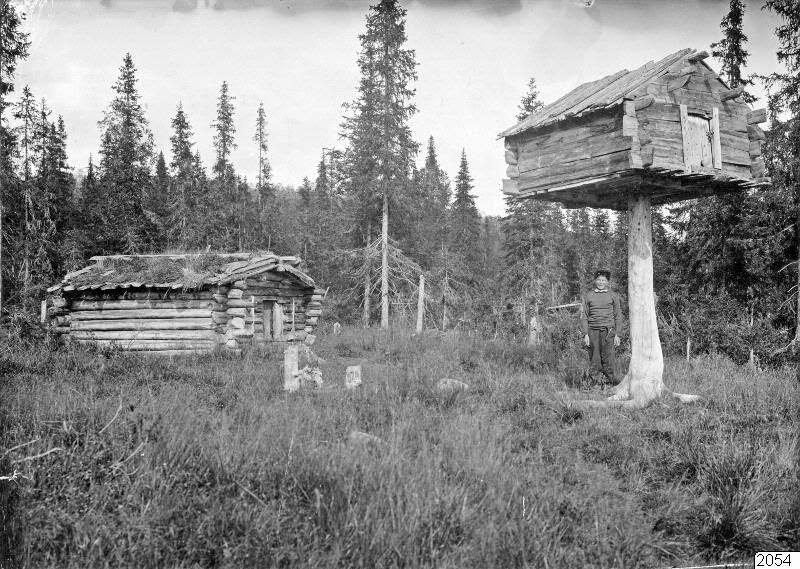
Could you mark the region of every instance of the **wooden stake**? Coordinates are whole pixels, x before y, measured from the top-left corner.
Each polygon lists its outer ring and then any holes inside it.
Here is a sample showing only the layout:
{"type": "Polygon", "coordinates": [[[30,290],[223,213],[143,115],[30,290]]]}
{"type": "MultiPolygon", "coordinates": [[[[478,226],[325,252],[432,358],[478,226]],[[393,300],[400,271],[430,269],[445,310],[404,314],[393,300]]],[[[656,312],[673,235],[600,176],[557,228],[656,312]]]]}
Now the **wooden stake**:
{"type": "Polygon", "coordinates": [[[299,348],[297,343],[289,342],[286,346],[284,353],[284,390],[293,392],[299,390],[299,380],[296,374],[298,370],[299,348]]]}
{"type": "Polygon", "coordinates": [[[418,299],[417,310],[416,333],[421,333],[423,329],[424,309],[424,298],[425,282],[424,275],[420,275],[419,280],[419,286],[418,299]]]}

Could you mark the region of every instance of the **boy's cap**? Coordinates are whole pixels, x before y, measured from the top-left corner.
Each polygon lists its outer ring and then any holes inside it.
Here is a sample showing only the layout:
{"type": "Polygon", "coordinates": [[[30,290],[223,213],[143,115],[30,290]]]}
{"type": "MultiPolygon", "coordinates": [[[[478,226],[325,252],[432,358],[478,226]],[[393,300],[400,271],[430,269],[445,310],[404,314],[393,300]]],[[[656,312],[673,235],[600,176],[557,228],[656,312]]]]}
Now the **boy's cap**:
{"type": "Polygon", "coordinates": [[[595,279],[599,277],[599,276],[603,276],[610,281],[611,275],[610,271],[606,270],[597,270],[594,275],[595,279]]]}

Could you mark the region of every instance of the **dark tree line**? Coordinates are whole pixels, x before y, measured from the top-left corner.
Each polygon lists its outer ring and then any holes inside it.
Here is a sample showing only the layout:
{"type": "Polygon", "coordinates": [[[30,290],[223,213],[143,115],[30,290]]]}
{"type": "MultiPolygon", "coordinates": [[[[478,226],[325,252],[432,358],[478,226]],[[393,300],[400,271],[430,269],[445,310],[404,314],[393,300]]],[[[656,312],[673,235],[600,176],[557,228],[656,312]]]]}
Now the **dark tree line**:
{"type": "MultiPolygon", "coordinates": [[[[618,292],[626,293],[626,218],[614,212],[587,209],[569,210],[544,202],[507,199],[505,218],[480,216],[466,148],[449,176],[432,135],[423,147],[413,139],[408,122],[415,112],[416,54],[406,46],[405,11],[395,0],[383,0],[369,9],[357,61],[361,76],[354,99],[346,104],[341,127],[342,149],[322,148],[313,178],[294,188],[274,182],[271,174],[268,115],[263,104],[252,110],[238,109],[232,88],[224,81],[217,97],[212,159],[207,167],[195,145],[192,121],[178,100],[171,124],[170,148],[156,149],[138,88],[137,70],[130,54],[125,55],[101,121],[98,150],[77,180],[67,156],[67,128],[60,116],[26,87],[14,91],[14,66],[29,53],[21,17],[8,1],[0,0],[0,141],[2,310],[7,314],[36,308],[46,286],[98,254],[192,251],[271,250],[300,256],[315,279],[329,291],[328,314],[344,321],[387,324],[411,315],[420,274],[426,275],[427,325],[442,328],[463,327],[491,334],[523,334],[531,316],[544,313],[547,307],[575,302],[597,268],[610,268],[618,292]],[[230,155],[239,143],[256,145],[257,175],[251,182],[238,173],[230,155]]],[[[769,89],[770,128],[764,151],[772,188],[701,200],[688,206],[654,211],[655,281],[664,342],[676,352],[690,338],[696,350],[723,350],[740,360],[777,355],[798,333],[798,220],[800,213],[800,9],[792,1],[768,0],[764,6],[780,17],[778,58],[787,72],[762,79],[769,89]]],[[[743,73],[747,59],[742,0],[732,0],[721,22],[722,39],[711,46],[731,87],[753,84],[743,73]]],[[[515,118],[521,120],[543,107],[535,79],[530,79],[515,118]]]]}

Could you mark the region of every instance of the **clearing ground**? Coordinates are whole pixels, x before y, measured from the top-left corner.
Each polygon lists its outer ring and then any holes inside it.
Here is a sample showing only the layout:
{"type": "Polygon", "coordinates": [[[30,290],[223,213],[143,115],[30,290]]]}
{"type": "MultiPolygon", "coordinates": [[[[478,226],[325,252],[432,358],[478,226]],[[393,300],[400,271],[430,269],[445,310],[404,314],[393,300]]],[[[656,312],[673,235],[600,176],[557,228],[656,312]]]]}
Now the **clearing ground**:
{"type": "Polygon", "coordinates": [[[341,336],[321,336],[314,351],[327,360],[322,369],[331,388],[283,393],[279,354],[207,355],[170,361],[115,352],[57,351],[13,341],[0,349],[0,465],[3,524],[2,567],[501,567],[665,567],[702,562],[747,560],[756,550],[800,550],[800,481],[797,468],[800,387],[793,369],[752,371],[718,357],[666,361],[665,382],[676,390],[700,394],[705,401],[691,407],[663,399],[642,410],[579,410],[569,403],[562,364],[551,370],[522,346],[462,336],[346,329],[341,336]],[[363,363],[365,383],[357,390],[343,389],[345,365],[363,363]],[[444,376],[468,383],[468,391],[439,392],[435,385],[444,376]],[[380,438],[370,443],[349,435],[354,429],[380,438]]]}

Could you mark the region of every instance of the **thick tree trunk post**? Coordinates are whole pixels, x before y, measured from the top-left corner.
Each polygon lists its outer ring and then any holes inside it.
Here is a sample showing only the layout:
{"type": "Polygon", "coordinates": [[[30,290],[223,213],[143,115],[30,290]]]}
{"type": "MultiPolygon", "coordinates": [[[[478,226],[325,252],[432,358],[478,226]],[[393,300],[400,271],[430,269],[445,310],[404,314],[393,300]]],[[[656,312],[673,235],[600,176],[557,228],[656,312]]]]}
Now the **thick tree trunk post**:
{"type": "Polygon", "coordinates": [[[417,334],[421,333],[423,329],[424,309],[424,300],[425,282],[424,275],[420,275],[419,281],[418,302],[417,309],[416,332],[417,334]]]}
{"type": "Polygon", "coordinates": [[[634,195],[629,198],[628,207],[628,293],[630,332],[632,353],[628,372],[609,399],[633,407],[641,407],[664,394],[670,394],[686,402],[697,400],[698,396],[673,394],[665,388],[663,381],[663,358],[657,325],[653,279],[652,225],[650,197],[645,195],[634,195]]]}
{"type": "Polygon", "coordinates": [[[381,329],[388,329],[389,323],[389,308],[388,265],[388,194],[384,192],[383,200],[382,225],[382,255],[381,278],[381,329]]]}
{"type": "Polygon", "coordinates": [[[658,398],[664,392],[663,375],[663,358],[657,325],[653,281],[652,231],[651,202],[649,196],[637,195],[628,199],[628,293],[631,346],[632,350],[629,370],[617,389],[613,399],[630,399],[643,402],[658,398]]]}

